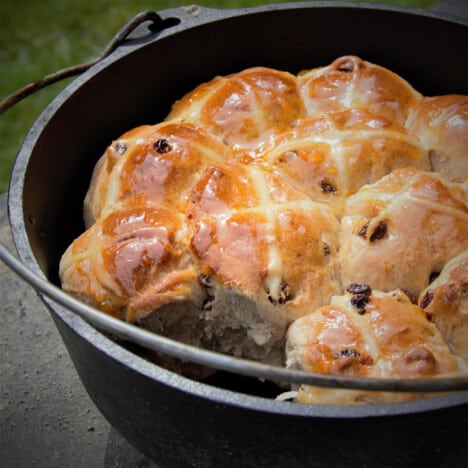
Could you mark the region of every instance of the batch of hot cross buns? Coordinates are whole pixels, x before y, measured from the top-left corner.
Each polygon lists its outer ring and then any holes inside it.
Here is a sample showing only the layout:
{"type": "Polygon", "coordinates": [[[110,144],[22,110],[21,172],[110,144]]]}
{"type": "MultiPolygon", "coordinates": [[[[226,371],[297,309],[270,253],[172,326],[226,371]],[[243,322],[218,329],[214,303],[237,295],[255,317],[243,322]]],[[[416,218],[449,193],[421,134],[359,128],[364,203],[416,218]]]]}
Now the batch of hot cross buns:
{"type": "MultiPolygon", "coordinates": [[[[460,375],[468,370],[468,99],[467,95],[424,96],[393,71],[354,56],[343,56],[324,66],[295,74],[264,67],[251,68],[203,83],[176,102],[165,121],[132,129],[112,142],[97,163],[84,202],[85,232],[68,247],[59,265],[62,288],[104,312],[154,332],[191,345],[257,361],[319,373],[378,378],[420,378],[460,375]]],[[[422,395],[292,385],[296,401],[307,403],[369,403],[403,401],[422,395]]]]}

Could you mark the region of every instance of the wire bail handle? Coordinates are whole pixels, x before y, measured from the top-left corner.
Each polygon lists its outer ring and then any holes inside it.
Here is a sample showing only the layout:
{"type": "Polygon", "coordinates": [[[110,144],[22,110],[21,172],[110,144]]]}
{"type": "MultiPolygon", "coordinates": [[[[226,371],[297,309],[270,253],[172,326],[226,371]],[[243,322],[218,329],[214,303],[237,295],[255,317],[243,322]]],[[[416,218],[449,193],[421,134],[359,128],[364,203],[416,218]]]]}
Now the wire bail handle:
{"type": "Polygon", "coordinates": [[[151,33],[158,33],[169,27],[173,26],[179,22],[174,18],[163,19],[158,13],[151,11],[145,11],[136,15],[119,30],[111,40],[101,54],[96,58],[87,62],[62,69],[47,75],[22,87],[0,101],[0,115],[1,115],[20,101],[41,89],[69,77],[75,76],[84,72],[105,58],[128,40],[132,33],[136,31],[143,23],[150,22],[148,28],[151,33]]]}

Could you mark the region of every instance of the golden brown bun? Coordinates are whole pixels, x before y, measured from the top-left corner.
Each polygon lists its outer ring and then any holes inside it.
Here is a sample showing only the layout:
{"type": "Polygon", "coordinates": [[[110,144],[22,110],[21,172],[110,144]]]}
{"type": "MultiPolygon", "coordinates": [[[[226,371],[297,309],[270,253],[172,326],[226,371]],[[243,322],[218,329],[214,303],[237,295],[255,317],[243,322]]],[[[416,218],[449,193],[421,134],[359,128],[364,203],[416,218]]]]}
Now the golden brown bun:
{"type": "Polygon", "coordinates": [[[300,88],[308,115],[346,109],[363,109],[401,124],[405,123],[409,110],[421,97],[420,93],[413,89],[409,83],[395,73],[381,66],[365,61],[358,57],[350,55],[339,58],[329,65],[303,72],[298,79],[300,88]]]}
{"type": "Polygon", "coordinates": [[[84,204],[85,220],[88,227],[99,217],[121,207],[132,205],[154,205],[167,207],[182,212],[186,209],[190,190],[198,175],[207,164],[222,162],[232,156],[232,151],[204,130],[188,124],[181,124],[168,122],[152,126],[142,126],[125,133],[108,147],[96,166],[84,204]]]}
{"type": "Polygon", "coordinates": [[[169,209],[143,206],[136,206],[113,211],[102,217],[95,223],[70,246],[63,256],[60,266],[60,273],[64,289],[76,294],[111,314],[131,322],[139,321],[151,310],[173,301],[186,301],[201,304],[203,298],[202,291],[197,282],[197,276],[192,259],[187,250],[188,240],[182,216],[169,209]]]}
{"type": "Polygon", "coordinates": [[[447,96],[426,97],[416,104],[410,111],[406,126],[408,130],[419,138],[424,147],[428,150],[433,170],[439,172],[450,180],[457,182],[465,182],[468,177],[468,96],[456,95],[445,95],[447,96]]]}
{"type": "Polygon", "coordinates": [[[454,354],[462,359],[466,367],[468,367],[468,250],[465,251],[447,263],[438,276],[420,295],[419,304],[426,312],[432,321],[443,334],[450,348],[454,354]]]}
{"type": "MultiPolygon", "coordinates": [[[[287,367],[319,373],[378,378],[407,378],[430,377],[456,371],[458,367],[456,360],[451,354],[442,336],[435,326],[428,321],[423,310],[411,303],[410,299],[399,290],[387,293],[376,291],[370,292],[369,287],[366,294],[347,294],[333,298],[330,305],[320,308],[314,312],[295,321],[288,330],[286,343],[287,367]]],[[[305,403],[332,404],[374,403],[405,401],[420,397],[420,394],[377,392],[357,390],[328,389],[305,385],[301,385],[298,392],[298,401],[305,403]]],[[[361,289],[366,285],[358,284],[361,289]]]]}
{"type": "Polygon", "coordinates": [[[233,162],[220,166],[209,166],[193,189],[188,217],[193,235],[191,242],[193,251],[199,260],[201,271],[208,275],[215,275],[219,284],[248,297],[274,315],[284,315],[287,321],[302,315],[311,308],[327,303],[331,296],[340,291],[339,274],[337,259],[339,223],[326,205],[314,202],[285,183],[280,177],[258,164],[246,165],[233,162]]]}
{"type": "Polygon", "coordinates": [[[184,122],[189,122],[206,129],[234,148],[253,149],[258,148],[273,135],[283,131],[304,114],[304,106],[297,85],[297,80],[295,76],[289,73],[262,67],[256,67],[247,69],[235,74],[224,77],[218,77],[211,81],[201,85],[174,104],[171,113],[167,116],[168,120],[175,119],[184,122]]]}
{"type": "Polygon", "coordinates": [[[462,185],[448,182],[438,174],[419,171],[413,168],[397,169],[374,184],[363,187],[359,192],[348,199],[346,203],[346,213],[341,222],[340,258],[342,269],[342,281],[344,287],[353,282],[364,282],[374,288],[386,291],[401,288],[416,298],[428,284],[432,273],[439,272],[450,259],[468,248],[468,205],[462,185]]]}
{"type": "Polygon", "coordinates": [[[429,170],[429,162],[427,153],[414,136],[409,135],[401,125],[361,109],[331,112],[303,119],[289,131],[283,133],[274,139],[270,147],[259,155],[274,166],[278,173],[282,174],[288,182],[314,199],[327,202],[335,207],[340,215],[343,202],[346,198],[360,189],[363,185],[374,182],[394,169],[410,165],[425,170],[429,170]]]}

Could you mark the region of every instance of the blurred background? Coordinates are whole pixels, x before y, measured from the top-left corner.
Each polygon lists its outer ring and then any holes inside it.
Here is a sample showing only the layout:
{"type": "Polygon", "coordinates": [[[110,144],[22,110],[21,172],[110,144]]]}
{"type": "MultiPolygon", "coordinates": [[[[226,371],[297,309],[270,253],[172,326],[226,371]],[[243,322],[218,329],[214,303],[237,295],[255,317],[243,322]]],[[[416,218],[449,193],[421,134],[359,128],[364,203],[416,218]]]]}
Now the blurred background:
{"type": "MultiPolygon", "coordinates": [[[[145,10],[160,10],[194,4],[217,8],[230,8],[247,7],[283,2],[276,0],[261,1],[249,0],[98,0],[0,0],[0,99],[4,98],[19,88],[47,74],[69,66],[85,62],[98,56],[115,33],[134,15],[145,10]]],[[[71,79],[68,79],[40,91],[13,107],[0,117],[0,194],[7,191],[10,171],[14,159],[24,137],[34,121],[47,105],[71,79]]],[[[368,0],[367,3],[379,3],[417,8],[428,8],[436,4],[438,0],[368,0]]]]}

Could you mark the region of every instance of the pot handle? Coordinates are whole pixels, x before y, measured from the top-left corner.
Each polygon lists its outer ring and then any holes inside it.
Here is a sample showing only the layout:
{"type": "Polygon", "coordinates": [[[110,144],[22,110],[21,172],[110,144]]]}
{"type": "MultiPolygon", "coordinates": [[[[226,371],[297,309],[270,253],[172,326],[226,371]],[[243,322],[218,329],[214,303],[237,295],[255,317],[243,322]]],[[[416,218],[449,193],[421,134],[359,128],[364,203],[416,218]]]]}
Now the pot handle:
{"type": "Polygon", "coordinates": [[[157,12],[151,11],[145,11],[136,15],[119,30],[111,40],[103,51],[100,56],[88,62],[62,69],[47,75],[22,87],[0,101],[0,116],[17,103],[35,92],[41,89],[66,78],[74,76],[82,73],[102,60],[127,41],[133,32],[144,23],[149,23],[148,28],[151,33],[159,33],[168,28],[176,25],[180,22],[179,18],[171,17],[163,19],[157,12]]]}
{"type": "Polygon", "coordinates": [[[80,301],[44,279],[28,268],[19,260],[0,242],[0,259],[13,271],[37,291],[60,305],[73,312],[92,325],[113,335],[160,353],[213,368],[247,376],[259,378],[277,382],[286,382],[311,385],[322,387],[397,392],[439,392],[468,390],[468,376],[444,377],[413,379],[388,379],[368,378],[314,373],[269,365],[245,359],[237,358],[219,353],[202,349],[176,341],[143,329],[106,314],[80,301]]]}

